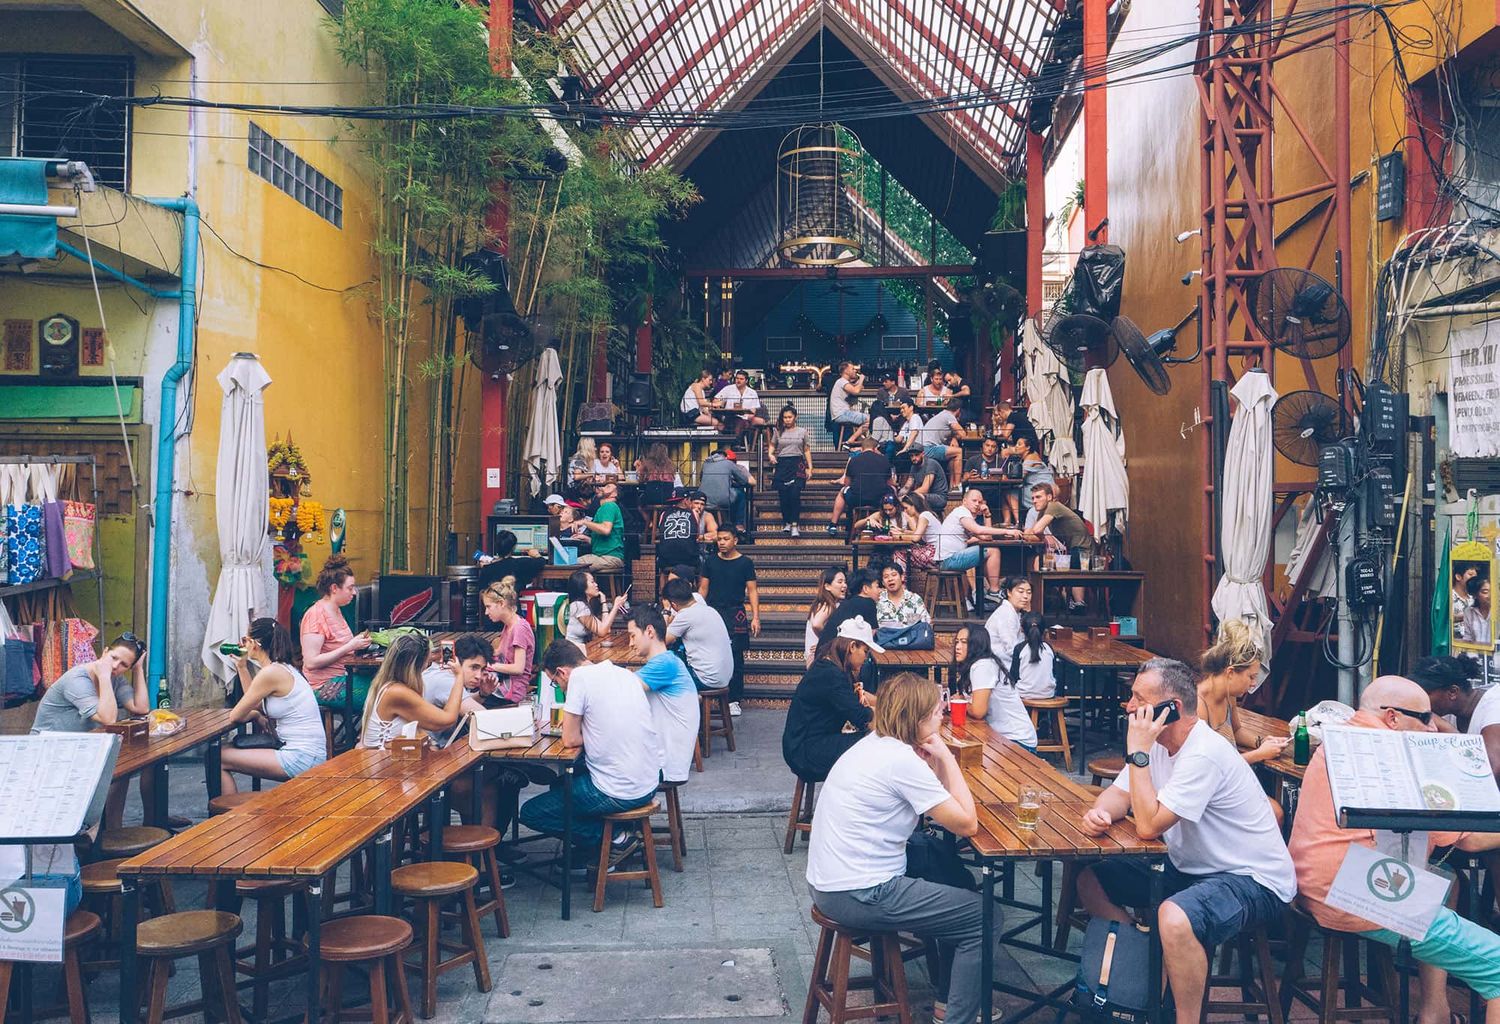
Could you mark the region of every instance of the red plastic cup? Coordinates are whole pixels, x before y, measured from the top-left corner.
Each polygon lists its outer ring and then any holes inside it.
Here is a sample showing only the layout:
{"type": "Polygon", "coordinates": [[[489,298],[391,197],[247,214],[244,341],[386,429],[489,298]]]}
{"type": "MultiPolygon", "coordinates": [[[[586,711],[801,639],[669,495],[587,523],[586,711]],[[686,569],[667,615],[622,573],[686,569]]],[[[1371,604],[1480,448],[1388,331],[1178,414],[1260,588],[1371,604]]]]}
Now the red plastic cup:
{"type": "Polygon", "coordinates": [[[962,728],[966,725],[969,700],[963,697],[956,697],[951,699],[949,704],[951,725],[957,729],[962,728]]]}
{"type": "Polygon", "coordinates": [[[1112,637],[1119,637],[1121,634],[1121,625],[1119,621],[1111,621],[1109,625],[1110,631],[1112,637]]]}

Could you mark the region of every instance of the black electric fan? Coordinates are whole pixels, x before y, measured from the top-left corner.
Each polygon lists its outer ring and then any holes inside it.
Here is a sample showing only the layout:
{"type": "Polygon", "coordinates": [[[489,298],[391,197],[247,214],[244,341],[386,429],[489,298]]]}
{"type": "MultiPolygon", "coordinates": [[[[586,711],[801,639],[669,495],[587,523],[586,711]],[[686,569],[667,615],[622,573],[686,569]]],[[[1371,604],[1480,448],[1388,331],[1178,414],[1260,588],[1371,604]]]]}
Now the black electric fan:
{"type": "Polygon", "coordinates": [[[1318,466],[1321,449],[1337,442],[1341,435],[1341,409],[1336,400],[1320,392],[1300,389],[1283,396],[1272,407],[1272,429],[1274,446],[1285,457],[1301,465],[1318,466]]]}
{"type": "Polygon", "coordinates": [[[1107,368],[1113,364],[1118,355],[1118,348],[1108,321],[1089,313],[1079,313],[1055,310],[1040,327],[1039,333],[1042,340],[1073,373],[1083,373],[1092,368],[1107,368]]]}
{"type": "Polygon", "coordinates": [[[1134,322],[1125,316],[1121,315],[1114,318],[1110,328],[1110,333],[1116,347],[1150,390],[1157,395],[1167,395],[1171,388],[1171,381],[1162,358],[1164,352],[1170,350],[1175,343],[1175,334],[1171,332],[1158,332],[1164,338],[1160,343],[1160,350],[1152,345],[1134,322]]]}
{"type": "Polygon", "coordinates": [[[1275,348],[1303,359],[1318,359],[1337,353],[1350,340],[1351,322],[1349,309],[1335,286],[1315,273],[1301,268],[1283,267],[1268,270],[1255,279],[1250,291],[1251,314],[1257,326],[1275,348]]]}

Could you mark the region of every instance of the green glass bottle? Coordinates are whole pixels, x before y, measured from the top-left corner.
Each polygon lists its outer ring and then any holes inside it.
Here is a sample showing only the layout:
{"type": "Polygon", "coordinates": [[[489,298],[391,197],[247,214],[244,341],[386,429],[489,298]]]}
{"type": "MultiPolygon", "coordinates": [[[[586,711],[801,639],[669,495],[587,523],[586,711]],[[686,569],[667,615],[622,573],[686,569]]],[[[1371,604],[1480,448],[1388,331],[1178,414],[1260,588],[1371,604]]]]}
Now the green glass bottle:
{"type": "Polygon", "coordinates": [[[240,644],[229,642],[224,642],[219,645],[219,653],[225,657],[234,658],[238,658],[246,653],[246,649],[240,644]]]}
{"type": "Polygon", "coordinates": [[[1299,717],[1293,740],[1293,753],[1294,763],[1299,766],[1305,766],[1310,763],[1311,753],[1310,736],[1308,731],[1305,711],[1299,717]]]}

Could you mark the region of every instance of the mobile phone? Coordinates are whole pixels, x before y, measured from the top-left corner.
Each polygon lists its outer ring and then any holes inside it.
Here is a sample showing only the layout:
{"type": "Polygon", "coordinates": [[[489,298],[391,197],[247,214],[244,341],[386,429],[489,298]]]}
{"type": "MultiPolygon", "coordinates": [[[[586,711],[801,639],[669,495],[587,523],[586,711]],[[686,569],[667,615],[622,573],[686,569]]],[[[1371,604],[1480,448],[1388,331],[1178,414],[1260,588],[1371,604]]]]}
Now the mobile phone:
{"type": "Polygon", "coordinates": [[[1163,724],[1170,724],[1180,719],[1180,705],[1177,700],[1173,699],[1153,705],[1152,714],[1153,720],[1166,710],[1167,715],[1163,724]]]}

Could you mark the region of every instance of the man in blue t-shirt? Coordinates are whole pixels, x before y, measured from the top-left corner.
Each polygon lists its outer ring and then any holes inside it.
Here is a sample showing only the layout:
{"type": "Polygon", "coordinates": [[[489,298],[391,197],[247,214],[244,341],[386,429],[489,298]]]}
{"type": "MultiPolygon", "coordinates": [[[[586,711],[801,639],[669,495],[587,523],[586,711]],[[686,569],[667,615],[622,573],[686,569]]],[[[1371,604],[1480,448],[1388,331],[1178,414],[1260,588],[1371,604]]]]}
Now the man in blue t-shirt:
{"type": "Polygon", "coordinates": [[[662,774],[664,782],[687,782],[700,724],[700,703],[697,690],[682,659],[668,651],[665,645],[666,625],[661,611],[653,605],[642,605],[633,609],[628,619],[627,628],[632,655],[645,661],[636,672],[646,690],[656,732],[661,744],[662,774]]]}

